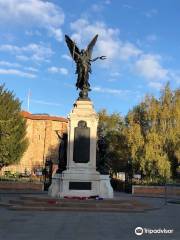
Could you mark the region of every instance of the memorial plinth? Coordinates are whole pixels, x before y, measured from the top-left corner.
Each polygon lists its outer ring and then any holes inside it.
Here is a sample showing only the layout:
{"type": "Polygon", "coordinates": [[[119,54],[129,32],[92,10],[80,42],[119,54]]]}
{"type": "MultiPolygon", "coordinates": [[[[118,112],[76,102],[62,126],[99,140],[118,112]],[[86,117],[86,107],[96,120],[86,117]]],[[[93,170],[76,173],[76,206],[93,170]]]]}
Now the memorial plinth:
{"type": "Polygon", "coordinates": [[[96,153],[97,131],[98,117],[96,113],[90,100],[77,100],[74,105],[72,110],[68,117],[68,136],[67,159],[67,169],[60,174],[56,174],[53,178],[52,183],[49,190],[49,195],[56,197],[66,197],[83,196],[88,197],[96,195],[107,198],[113,198],[113,192],[108,175],[100,175],[100,173],[96,171],[96,153]]]}

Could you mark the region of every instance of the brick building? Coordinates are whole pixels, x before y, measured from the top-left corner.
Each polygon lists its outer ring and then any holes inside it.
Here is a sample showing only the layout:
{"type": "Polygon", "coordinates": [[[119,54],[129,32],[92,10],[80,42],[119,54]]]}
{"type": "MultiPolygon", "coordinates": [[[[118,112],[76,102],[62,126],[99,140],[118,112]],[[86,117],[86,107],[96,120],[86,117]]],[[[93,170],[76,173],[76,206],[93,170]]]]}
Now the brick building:
{"type": "Polygon", "coordinates": [[[60,140],[58,136],[67,131],[67,119],[62,117],[52,116],[45,114],[32,114],[28,112],[23,111],[22,116],[26,119],[27,123],[27,137],[29,141],[29,145],[26,151],[18,164],[9,166],[3,168],[3,171],[21,172],[22,174],[26,170],[31,172],[35,169],[40,167],[44,167],[46,159],[51,159],[56,165],[58,162],[58,155],[60,140]]]}

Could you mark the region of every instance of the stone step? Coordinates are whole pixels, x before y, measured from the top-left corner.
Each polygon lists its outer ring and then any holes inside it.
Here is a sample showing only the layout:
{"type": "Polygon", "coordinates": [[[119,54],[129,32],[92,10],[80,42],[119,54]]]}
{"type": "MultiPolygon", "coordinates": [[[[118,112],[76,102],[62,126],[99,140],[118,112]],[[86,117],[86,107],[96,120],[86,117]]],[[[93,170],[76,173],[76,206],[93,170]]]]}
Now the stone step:
{"type": "Polygon", "coordinates": [[[90,205],[88,206],[92,205],[113,206],[119,205],[124,206],[130,206],[132,205],[137,207],[140,206],[145,206],[146,208],[146,204],[143,203],[136,200],[115,200],[111,201],[105,200],[82,200],[58,199],[44,199],[44,201],[43,202],[41,198],[39,202],[38,199],[26,198],[25,200],[24,198],[20,200],[23,202],[26,202],[30,204],[31,203],[35,205],[47,205],[45,204],[52,205],[61,205],[65,204],[70,205],[90,205]]]}
{"type": "MultiPolygon", "coordinates": [[[[62,203],[71,204],[76,204],[74,203],[83,204],[103,204],[107,205],[108,204],[112,205],[123,204],[132,204],[132,203],[137,205],[140,203],[136,201],[123,201],[119,200],[118,202],[118,200],[111,202],[110,202],[106,200],[74,200],[58,199],[50,199],[46,200],[46,199],[43,201],[37,201],[34,199],[27,199],[29,198],[23,199],[22,198],[18,200],[15,201],[27,202],[31,202],[37,204],[47,203],[50,204],[64,204],[62,203]]],[[[15,200],[11,200],[9,201],[13,201],[15,200]]]]}
{"type": "Polygon", "coordinates": [[[28,200],[29,201],[19,200],[10,200],[9,203],[13,205],[33,206],[44,206],[51,207],[49,206],[66,207],[77,207],[84,208],[82,207],[91,208],[98,207],[98,208],[102,207],[106,208],[110,207],[117,208],[121,207],[128,208],[133,208],[133,203],[120,203],[118,202],[111,204],[104,202],[100,202],[96,201],[90,202],[89,201],[85,202],[80,202],[82,201],[76,202],[78,201],[74,202],[49,202],[51,203],[45,202],[36,202],[28,200]]]}
{"type": "Polygon", "coordinates": [[[138,205],[139,203],[139,201],[135,200],[120,199],[116,200],[116,199],[111,200],[113,199],[96,200],[92,199],[82,200],[69,198],[69,199],[64,198],[60,199],[58,198],[44,197],[26,196],[21,196],[20,199],[22,200],[29,201],[33,201],[37,203],[38,202],[49,202],[49,203],[54,201],[55,202],[61,202],[59,203],[65,202],[72,203],[77,202],[86,203],[88,202],[90,204],[99,203],[106,204],[104,203],[113,204],[118,204],[129,203],[131,204],[132,202],[138,205]]]}
{"type": "Polygon", "coordinates": [[[143,211],[151,209],[152,208],[148,205],[142,202],[135,200],[132,199],[128,200],[124,199],[98,200],[91,199],[87,200],[69,199],[55,199],[45,196],[20,196],[19,198],[15,199],[11,199],[5,202],[0,202],[0,206],[3,206],[8,208],[9,209],[14,210],[47,211],[87,211],[110,212],[143,212],[143,211]]]}
{"type": "Polygon", "coordinates": [[[134,212],[138,213],[139,212],[143,212],[147,209],[136,209],[138,208],[131,209],[127,209],[123,207],[119,208],[115,208],[111,207],[107,208],[89,208],[83,207],[85,208],[73,207],[63,207],[63,208],[52,206],[54,207],[34,206],[35,207],[29,206],[25,206],[13,205],[7,208],[11,209],[9,210],[27,211],[69,211],[74,212],[72,211],[85,212],[120,212],[128,212],[126,213],[134,212]]]}

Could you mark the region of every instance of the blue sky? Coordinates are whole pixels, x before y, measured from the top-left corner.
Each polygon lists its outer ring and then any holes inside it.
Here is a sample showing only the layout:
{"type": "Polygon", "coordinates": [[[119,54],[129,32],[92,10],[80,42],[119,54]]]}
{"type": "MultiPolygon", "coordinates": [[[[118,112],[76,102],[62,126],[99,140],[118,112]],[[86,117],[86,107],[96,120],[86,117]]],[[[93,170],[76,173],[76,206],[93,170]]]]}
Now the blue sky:
{"type": "Polygon", "coordinates": [[[90,77],[91,88],[90,97],[94,103],[96,110],[106,108],[110,113],[117,112],[124,115],[144,98],[145,94],[152,94],[158,97],[163,86],[169,81],[172,89],[179,87],[180,83],[180,30],[179,26],[180,18],[180,2],[176,0],[160,0],[156,1],[138,0],[97,0],[93,1],[83,0],[70,1],[52,0],[47,1],[37,0],[0,0],[0,83],[5,83],[7,88],[13,91],[22,102],[23,109],[27,111],[27,100],[28,92],[31,91],[29,111],[33,113],[47,113],[54,115],[67,116],[78,96],[75,86],[76,79],[75,70],[75,65],[71,59],[64,38],[64,34],[68,34],[77,44],[81,48],[85,48],[95,34],[99,34],[98,40],[94,49],[93,57],[106,55],[108,60],[95,62],[92,67],[92,73],[90,77]]]}

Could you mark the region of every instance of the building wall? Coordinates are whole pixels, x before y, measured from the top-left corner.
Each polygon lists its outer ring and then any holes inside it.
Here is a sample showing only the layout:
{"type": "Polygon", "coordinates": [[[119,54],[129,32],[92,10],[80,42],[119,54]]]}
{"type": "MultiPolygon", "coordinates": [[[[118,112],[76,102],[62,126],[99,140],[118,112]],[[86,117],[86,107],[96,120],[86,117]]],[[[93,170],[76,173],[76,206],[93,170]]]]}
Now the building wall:
{"type": "Polygon", "coordinates": [[[60,117],[56,117],[45,115],[34,115],[27,112],[22,112],[23,117],[27,120],[27,137],[29,141],[29,145],[26,151],[18,164],[9,166],[3,168],[3,171],[21,172],[22,174],[25,170],[32,172],[34,168],[40,167],[44,167],[44,162],[45,164],[46,159],[50,159],[56,164],[58,164],[58,155],[60,140],[56,132],[60,135],[67,131],[67,119],[60,117]]]}

